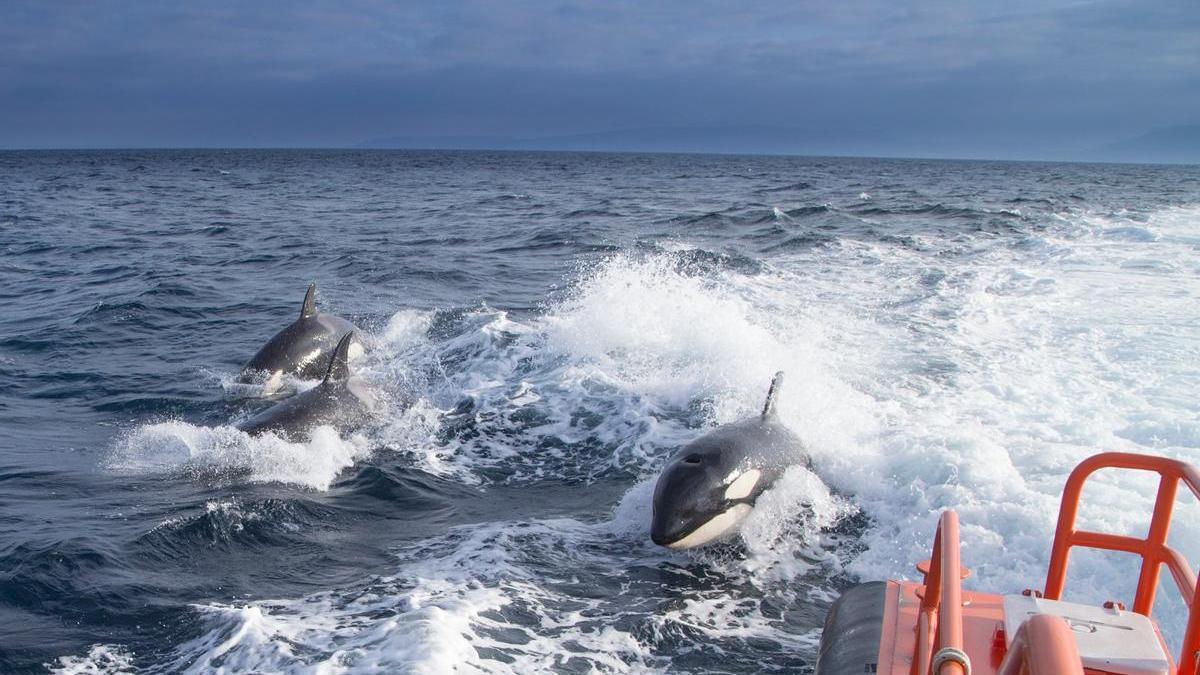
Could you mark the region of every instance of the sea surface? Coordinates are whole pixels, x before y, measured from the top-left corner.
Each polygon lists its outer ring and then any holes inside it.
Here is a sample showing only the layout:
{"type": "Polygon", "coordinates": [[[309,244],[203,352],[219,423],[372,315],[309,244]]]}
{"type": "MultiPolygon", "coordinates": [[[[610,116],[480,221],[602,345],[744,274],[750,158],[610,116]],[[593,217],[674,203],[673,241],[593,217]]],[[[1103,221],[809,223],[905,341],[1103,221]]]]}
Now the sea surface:
{"type": "MultiPolygon", "coordinates": [[[[969,587],[1009,592],[1041,586],[1063,480],[1077,461],[1099,450],[1150,452],[1200,463],[1200,167],[619,154],[346,151],[0,152],[0,672],[804,672],[812,666],[825,612],[841,590],[861,580],[916,575],[942,508],[959,510],[969,587]],[[674,448],[716,426],[757,412],[775,370],[788,373],[779,409],[812,458],[812,472],[795,467],[764,497],[737,540],[697,552],[671,552],[648,541],[650,498],[655,476],[674,448]],[[386,402],[374,423],[354,434],[320,428],[309,443],[245,436],[232,425],[271,404],[234,378],[256,349],[297,315],[308,282],[318,283],[318,307],[356,322],[372,349],[353,365],[386,402]]],[[[1107,471],[1086,494],[1084,526],[1140,534],[1153,498],[1149,481],[1107,471]]],[[[1068,595],[1081,600],[1130,599],[1135,566],[1118,555],[1073,556],[1068,595]]],[[[1193,499],[1183,497],[1170,542],[1200,561],[1200,519],[1193,499]]],[[[1176,642],[1183,622],[1182,604],[1166,589],[1156,609],[1176,642]]]]}

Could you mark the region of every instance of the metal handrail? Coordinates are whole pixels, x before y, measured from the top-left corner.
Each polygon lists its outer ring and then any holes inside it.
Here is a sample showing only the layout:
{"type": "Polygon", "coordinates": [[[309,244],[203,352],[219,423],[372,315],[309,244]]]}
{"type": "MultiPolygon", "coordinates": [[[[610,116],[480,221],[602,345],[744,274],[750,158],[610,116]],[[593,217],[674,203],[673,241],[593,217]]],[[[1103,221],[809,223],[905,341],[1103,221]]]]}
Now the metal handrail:
{"type": "MultiPolygon", "coordinates": [[[[934,540],[932,555],[925,573],[924,590],[918,622],[917,654],[913,662],[913,675],[925,675],[929,673],[935,654],[950,651],[961,653],[963,645],[962,624],[962,604],[960,551],[957,514],[948,509],[941,515],[934,540]],[[936,629],[936,639],[932,636],[936,629]]],[[[954,660],[940,660],[936,675],[965,675],[964,663],[954,660]]]]}
{"type": "Polygon", "coordinates": [[[1084,460],[1070,474],[1065,487],[1043,595],[1048,599],[1060,600],[1064,586],[1070,548],[1075,546],[1131,553],[1142,557],[1142,563],[1133,605],[1134,612],[1150,617],[1162,565],[1167,566],[1190,613],[1178,662],[1178,675],[1197,675],[1197,661],[1200,656],[1200,605],[1196,600],[1196,576],[1187,560],[1181,554],[1165,545],[1179,482],[1183,480],[1196,498],[1200,500],[1200,474],[1195,467],[1177,460],[1129,453],[1103,453],[1084,460]],[[1159,488],[1148,533],[1145,539],[1074,529],[1080,497],[1085,482],[1092,473],[1105,467],[1150,471],[1160,474],[1159,488]]]}
{"type": "Polygon", "coordinates": [[[1023,622],[997,671],[997,675],[1084,675],[1076,641],[1067,623],[1059,617],[1046,614],[1037,614],[1023,622]]]}

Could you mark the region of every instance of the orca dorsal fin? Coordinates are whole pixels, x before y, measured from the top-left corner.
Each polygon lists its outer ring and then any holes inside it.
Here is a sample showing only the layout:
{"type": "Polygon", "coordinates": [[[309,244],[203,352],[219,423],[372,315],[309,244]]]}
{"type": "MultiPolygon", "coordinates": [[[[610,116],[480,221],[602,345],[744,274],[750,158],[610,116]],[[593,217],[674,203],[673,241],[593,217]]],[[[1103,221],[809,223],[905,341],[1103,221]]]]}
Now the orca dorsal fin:
{"type": "Polygon", "coordinates": [[[764,420],[768,420],[777,416],[776,407],[776,402],[784,377],[784,371],[777,371],[771,382],[767,395],[765,404],[761,415],[764,420]]]}
{"type": "Polygon", "coordinates": [[[317,310],[315,306],[315,293],[316,287],[315,282],[309,284],[302,306],[300,316],[300,320],[316,317],[317,310]]]}
{"type": "Polygon", "coordinates": [[[331,357],[330,363],[323,381],[323,383],[346,381],[350,375],[348,362],[349,358],[349,350],[354,334],[352,330],[342,337],[338,343],[331,357]]]}

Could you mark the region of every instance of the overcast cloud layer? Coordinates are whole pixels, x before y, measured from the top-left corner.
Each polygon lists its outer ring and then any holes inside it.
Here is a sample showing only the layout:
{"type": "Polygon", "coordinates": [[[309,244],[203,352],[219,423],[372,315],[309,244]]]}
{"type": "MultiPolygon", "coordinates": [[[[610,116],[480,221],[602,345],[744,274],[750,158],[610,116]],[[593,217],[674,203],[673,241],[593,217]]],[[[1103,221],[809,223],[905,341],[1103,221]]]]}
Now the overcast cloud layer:
{"type": "Polygon", "coordinates": [[[935,156],[1063,157],[1161,128],[1200,123],[1200,3],[1195,0],[940,2],[908,4],[887,0],[716,2],[494,2],[463,0],[434,3],[348,2],[204,2],[185,7],[153,2],[7,2],[0,4],[0,147],[352,146],[373,138],[474,136],[532,138],[634,129],[691,128],[778,139],[778,151],[935,156]]]}

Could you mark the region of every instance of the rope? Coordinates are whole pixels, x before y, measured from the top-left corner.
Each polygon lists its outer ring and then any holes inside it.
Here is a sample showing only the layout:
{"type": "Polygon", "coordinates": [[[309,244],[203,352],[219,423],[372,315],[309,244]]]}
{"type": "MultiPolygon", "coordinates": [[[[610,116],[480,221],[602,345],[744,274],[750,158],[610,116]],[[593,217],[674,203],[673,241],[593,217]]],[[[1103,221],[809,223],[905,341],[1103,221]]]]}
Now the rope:
{"type": "Polygon", "coordinates": [[[931,673],[938,673],[941,665],[948,662],[955,662],[959,664],[963,667],[964,675],[971,675],[971,662],[969,657],[963,650],[947,647],[938,651],[933,657],[931,667],[931,673]]]}

